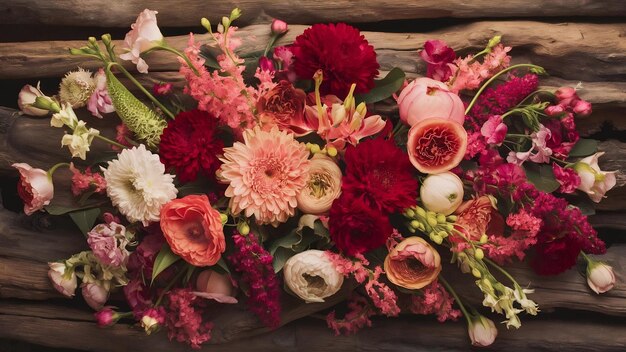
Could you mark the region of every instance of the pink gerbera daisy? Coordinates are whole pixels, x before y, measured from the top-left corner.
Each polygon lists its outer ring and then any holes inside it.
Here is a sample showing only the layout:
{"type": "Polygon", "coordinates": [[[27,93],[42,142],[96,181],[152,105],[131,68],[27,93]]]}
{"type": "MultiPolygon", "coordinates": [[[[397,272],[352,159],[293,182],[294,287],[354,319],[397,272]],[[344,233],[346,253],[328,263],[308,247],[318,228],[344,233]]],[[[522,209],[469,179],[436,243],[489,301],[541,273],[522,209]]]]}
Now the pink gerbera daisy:
{"type": "Polygon", "coordinates": [[[244,212],[246,217],[254,215],[258,223],[277,225],[292,216],[297,205],[296,197],[306,184],[307,180],[309,164],[308,158],[309,154],[305,145],[294,140],[293,135],[274,128],[269,131],[263,131],[258,127],[244,131],[243,137],[244,143],[236,142],[232,147],[224,148],[224,155],[220,160],[224,163],[218,173],[218,177],[224,182],[230,184],[224,194],[230,198],[230,208],[235,215],[244,212]]]}

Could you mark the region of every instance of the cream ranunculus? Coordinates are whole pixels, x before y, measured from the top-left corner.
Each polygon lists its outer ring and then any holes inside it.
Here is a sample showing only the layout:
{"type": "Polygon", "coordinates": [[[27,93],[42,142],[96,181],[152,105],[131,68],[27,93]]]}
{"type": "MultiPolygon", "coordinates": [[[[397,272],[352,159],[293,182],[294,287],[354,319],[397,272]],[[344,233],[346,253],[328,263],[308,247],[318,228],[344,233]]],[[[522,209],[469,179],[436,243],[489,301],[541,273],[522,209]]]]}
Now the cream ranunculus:
{"type": "Polygon", "coordinates": [[[324,302],[324,298],[331,296],[337,292],[341,287],[344,279],[343,275],[339,273],[323,251],[317,250],[308,250],[297,254],[290,258],[286,263],[283,269],[285,282],[291,291],[308,303],[315,302],[324,302]]]}
{"type": "Polygon", "coordinates": [[[462,181],[458,176],[450,172],[444,172],[444,173],[429,175],[423,182],[420,189],[420,198],[423,204],[428,210],[446,215],[450,215],[458,208],[462,201],[464,194],[462,181]]]}
{"type": "Polygon", "coordinates": [[[158,46],[163,43],[163,36],[157,24],[156,14],[159,12],[145,9],[138,17],[135,23],[131,24],[131,30],[126,34],[123,49],[128,51],[119,57],[124,60],[129,60],[137,65],[137,70],[141,73],[148,73],[148,64],[140,57],[141,53],[145,52],[158,46]]]}
{"type": "Polygon", "coordinates": [[[610,290],[614,287],[616,280],[614,272],[612,267],[604,263],[590,260],[587,266],[586,274],[587,278],[587,282],[589,286],[592,290],[598,294],[604,293],[610,290]]]}
{"type": "Polygon", "coordinates": [[[574,164],[574,168],[580,177],[581,181],[578,189],[588,194],[591,200],[598,203],[604,198],[606,192],[607,192],[616,185],[616,171],[602,171],[598,164],[598,160],[605,152],[600,152],[585,158],[574,164]]]}
{"type": "Polygon", "coordinates": [[[389,280],[396,285],[407,289],[414,290],[420,289],[435,281],[441,270],[441,260],[438,252],[423,239],[415,236],[413,237],[408,237],[391,249],[384,262],[384,269],[389,280]]]}
{"type": "Polygon", "coordinates": [[[318,215],[327,212],[330,208],[334,200],[339,197],[341,189],[341,179],[342,175],[341,171],[335,162],[331,158],[317,153],[310,161],[309,174],[307,183],[297,196],[298,208],[305,213],[318,215]]]}

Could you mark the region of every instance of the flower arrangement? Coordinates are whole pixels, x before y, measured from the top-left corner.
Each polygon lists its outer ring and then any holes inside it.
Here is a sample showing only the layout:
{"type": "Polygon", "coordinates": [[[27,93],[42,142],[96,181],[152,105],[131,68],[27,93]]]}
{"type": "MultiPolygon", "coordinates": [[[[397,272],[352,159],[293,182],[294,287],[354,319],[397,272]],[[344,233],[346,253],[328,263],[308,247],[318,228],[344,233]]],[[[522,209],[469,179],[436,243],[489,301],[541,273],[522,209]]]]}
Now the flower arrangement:
{"type": "Polygon", "coordinates": [[[540,310],[527,289],[505,270],[509,262],[526,260],[539,275],[553,275],[572,268],[580,257],[587,265],[587,283],[595,293],[605,293],[616,283],[613,268],[586,255],[604,253],[605,247],[574,200],[585,196],[598,203],[616,183],[615,171],[601,171],[596,141],[579,138],[574,119],[591,114],[591,105],[579,97],[575,88],[563,87],[555,91],[537,90],[543,68],[530,64],[511,64],[510,48],[494,37],[481,52],[461,58],[442,40],[427,40],[419,55],[427,64],[426,76],[408,82],[400,69],[394,69],[380,80],[375,50],[357,29],[345,24],[316,24],[305,30],[291,45],[274,47],[276,40],[289,30],[286,23],[275,19],[270,26],[272,35],[263,56],[249,64],[234,51],[243,43],[233,23],[241,14],[237,8],[216,27],[203,18],[201,24],[211,34],[209,43],[198,43],[192,34],[183,53],[169,46],[157,25],[156,11],[143,10],[127,35],[120,54],[108,34],[70,52],[99,60],[103,67],[95,74],[82,69],[66,74],[55,97],[46,96],[38,87],[25,86],[19,94],[19,107],[25,115],[51,116],[51,126],[67,130],[60,143],[75,157],[93,162],[83,170],[71,163],[56,164],[46,171],[21,163],[12,165],[21,173],[18,189],[26,215],[41,211],[70,215],[86,236],[90,250],[50,264],[49,277],[57,291],[72,298],[80,284],[83,298],[93,309],[101,327],[132,319],[149,334],[166,327],[169,338],[197,347],[211,339],[211,313],[217,305],[245,303],[263,324],[273,329],[281,325],[281,296],[292,295],[309,304],[319,303],[343,290],[350,293],[346,313],[328,312],[327,324],[336,334],[350,334],[370,324],[373,315],[434,314],[440,322],[465,318],[472,345],[489,346],[497,336],[496,324],[458,296],[453,282],[445,279],[441,268],[448,264],[473,277],[487,309],[501,315],[506,328],[520,328],[522,313],[536,315],[540,310]],[[137,82],[119,60],[133,61],[140,73],[149,72],[148,52],[163,50],[176,56],[186,85],[181,93],[169,83],[156,84],[151,93],[137,82]],[[69,165],[76,207],[54,207],[53,172],[69,165]],[[121,120],[115,139],[107,138],[78,118],[74,110],[85,107],[97,118],[112,119],[115,111],[121,120]],[[87,159],[95,139],[109,144],[116,151],[108,161],[87,159]],[[371,112],[373,103],[390,98],[397,102],[398,116],[382,116],[371,112]],[[123,290],[127,309],[107,305],[111,291],[123,290]],[[120,72],[144,93],[136,97],[114,74],[120,72]],[[176,95],[190,95],[195,104],[186,107],[176,95]]]}

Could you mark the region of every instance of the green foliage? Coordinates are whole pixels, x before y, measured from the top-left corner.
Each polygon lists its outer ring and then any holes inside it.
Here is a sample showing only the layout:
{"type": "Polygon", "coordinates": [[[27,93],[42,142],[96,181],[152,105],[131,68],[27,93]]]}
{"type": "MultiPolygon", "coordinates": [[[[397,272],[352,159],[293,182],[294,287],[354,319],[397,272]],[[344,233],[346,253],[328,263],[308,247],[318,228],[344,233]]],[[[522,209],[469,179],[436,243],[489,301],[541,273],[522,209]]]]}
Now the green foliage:
{"type": "Polygon", "coordinates": [[[598,141],[591,139],[582,139],[581,137],[572,149],[569,154],[570,157],[584,157],[589,156],[596,153],[598,149],[598,141]]]}
{"type": "Polygon", "coordinates": [[[391,70],[383,79],[375,81],[375,87],[368,93],[354,96],[357,102],[373,103],[376,102],[381,101],[391,96],[401,88],[406,76],[402,70],[396,67],[391,70]]]}
{"type": "Polygon", "coordinates": [[[75,223],[84,235],[86,235],[93,228],[96,221],[101,212],[99,208],[90,208],[92,209],[87,209],[70,212],[69,214],[74,223],[75,223]]]}
{"type": "Polygon", "coordinates": [[[156,277],[162,272],[173,264],[182,259],[172,251],[168,244],[164,244],[157,256],[154,263],[151,281],[152,283],[156,277]]]}

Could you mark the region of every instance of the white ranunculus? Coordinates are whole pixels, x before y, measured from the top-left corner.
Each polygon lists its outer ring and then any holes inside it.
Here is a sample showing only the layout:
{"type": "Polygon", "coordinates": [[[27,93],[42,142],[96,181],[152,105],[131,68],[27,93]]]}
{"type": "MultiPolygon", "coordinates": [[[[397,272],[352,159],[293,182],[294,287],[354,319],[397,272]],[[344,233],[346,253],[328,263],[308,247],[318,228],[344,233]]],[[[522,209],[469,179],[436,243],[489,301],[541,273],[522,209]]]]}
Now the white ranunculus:
{"type": "Polygon", "coordinates": [[[331,158],[317,153],[310,161],[309,174],[307,183],[303,189],[297,195],[298,208],[307,214],[314,214],[318,215],[327,212],[331,207],[334,200],[339,197],[341,189],[341,182],[342,174],[340,169],[331,158]]]}
{"type": "Polygon", "coordinates": [[[586,272],[587,280],[588,285],[592,290],[598,294],[604,293],[610,290],[614,287],[616,279],[612,267],[602,262],[590,261],[588,264],[586,272]]]}
{"type": "Polygon", "coordinates": [[[140,54],[163,44],[163,36],[157,24],[156,14],[159,12],[146,9],[140,13],[135,23],[131,24],[131,30],[126,34],[123,47],[127,52],[119,56],[122,60],[129,60],[136,64],[139,73],[148,73],[148,65],[140,56],[140,54]]]}
{"type": "Polygon", "coordinates": [[[343,275],[336,270],[333,264],[328,258],[324,252],[319,250],[308,250],[297,254],[290,258],[286,263],[283,269],[285,282],[291,291],[308,303],[315,302],[324,302],[324,298],[331,296],[337,292],[341,287],[344,279],[343,275]]]}
{"type": "Polygon", "coordinates": [[[429,175],[423,182],[420,189],[420,198],[425,208],[431,211],[447,215],[451,214],[458,208],[464,197],[463,184],[460,178],[451,172],[444,172],[444,173],[429,175]]]}
{"type": "Polygon", "coordinates": [[[602,171],[598,164],[599,157],[603,155],[605,152],[600,152],[585,158],[574,164],[574,168],[578,174],[581,180],[581,182],[578,189],[588,194],[591,200],[597,203],[602,200],[607,192],[616,185],[616,171],[602,171]]]}

